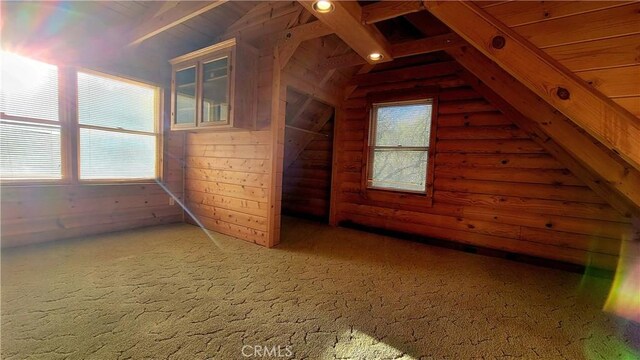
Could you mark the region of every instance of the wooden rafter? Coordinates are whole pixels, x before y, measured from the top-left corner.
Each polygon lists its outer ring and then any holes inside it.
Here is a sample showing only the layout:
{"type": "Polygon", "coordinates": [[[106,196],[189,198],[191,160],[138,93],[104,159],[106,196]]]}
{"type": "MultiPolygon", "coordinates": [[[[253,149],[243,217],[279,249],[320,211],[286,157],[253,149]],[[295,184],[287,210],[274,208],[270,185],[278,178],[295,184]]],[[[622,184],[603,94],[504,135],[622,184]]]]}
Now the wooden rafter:
{"type": "MultiPolygon", "coordinates": [[[[391,50],[394,58],[399,58],[422,54],[430,53],[462,46],[467,42],[455,33],[449,33],[430,37],[422,39],[409,41],[391,45],[391,50]]],[[[365,64],[366,62],[363,58],[356,53],[352,52],[347,54],[329,58],[324,61],[320,66],[322,70],[348,67],[365,64]]]]}
{"type": "Polygon", "coordinates": [[[188,1],[158,2],[158,5],[152,6],[149,9],[142,17],[139,23],[140,25],[132,30],[127,41],[128,46],[134,46],[162,32],[219,6],[225,3],[227,0],[217,0],[219,1],[196,2],[188,1]]]}
{"type": "Polygon", "coordinates": [[[305,41],[331,34],[334,31],[320,21],[313,21],[313,22],[297,26],[284,31],[277,35],[276,42],[280,58],[280,66],[284,68],[300,44],[305,41]]]}
{"type": "Polygon", "coordinates": [[[317,116],[315,123],[311,129],[303,129],[306,131],[300,135],[299,140],[290,150],[287,157],[287,152],[285,152],[284,167],[285,170],[291,166],[304,150],[311,141],[313,140],[326,124],[333,116],[334,112],[334,108],[330,106],[326,106],[326,109],[317,116]]]}
{"type": "Polygon", "coordinates": [[[367,5],[362,7],[362,22],[365,24],[371,24],[403,15],[424,10],[424,7],[421,1],[382,1],[367,5]]]}
{"type": "Polygon", "coordinates": [[[607,147],[617,153],[634,167],[640,170],[640,120],[628,111],[588,84],[530,42],[471,2],[424,2],[425,7],[434,15],[531,90],[607,147]]]}
{"type": "MultiPolygon", "coordinates": [[[[640,205],[640,173],[613,153],[594,143],[594,139],[577,128],[564,116],[488,58],[471,46],[447,51],[453,58],[511,106],[528,119],[532,120],[538,130],[532,131],[535,135],[546,143],[551,139],[572,156],[566,156],[557,150],[549,151],[592,189],[625,215],[636,213],[640,205]],[[575,166],[576,160],[582,168],[575,166]]],[[[496,104],[500,101],[486,92],[478,90],[480,85],[472,83],[480,93],[496,104]]]]}
{"type": "Polygon", "coordinates": [[[429,53],[459,47],[467,43],[458,35],[454,33],[446,34],[428,37],[427,38],[404,42],[392,45],[392,51],[394,58],[406,57],[421,54],[429,53]]]}
{"type": "MultiPolygon", "coordinates": [[[[333,3],[334,7],[334,11],[324,14],[316,13],[312,7],[312,2],[306,1],[299,1],[299,3],[316,16],[321,21],[331,28],[337,35],[357,53],[363,58],[368,59],[368,55],[375,52],[383,55],[382,61],[389,61],[393,59],[389,44],[384,37],[375,26],[361,23],[362,10],[360,6],[357,2],[346,1],[333,3]]],[[[372,63],[377,63],[369,60],[372,63]]]]}

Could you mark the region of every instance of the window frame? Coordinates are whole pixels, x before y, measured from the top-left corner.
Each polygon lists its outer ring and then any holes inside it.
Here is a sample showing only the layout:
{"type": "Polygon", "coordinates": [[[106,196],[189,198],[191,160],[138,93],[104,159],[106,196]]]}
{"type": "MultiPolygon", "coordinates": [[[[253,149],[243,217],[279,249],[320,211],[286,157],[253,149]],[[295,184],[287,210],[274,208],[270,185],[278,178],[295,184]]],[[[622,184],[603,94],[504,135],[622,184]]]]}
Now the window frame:
{"type": "Polygon", "coordinates": [[[367,115],[365,122],[361,182],[361,196],[367,200],[407,204],[417,206],[432,206],[436,148],[438,109],[438,99],[439,87],[424,87],[415,89],[370,93],[367,97],[366,109],[367,115]],[[375,123],[376,117],[374,110],[376,105],[410,104],[431,99],[431,120],[429,138],[429,144],[427,152],[427,163],[425,168],[426,176],[425,192],[400,189],[374,187],[369,185],[369,179],[373,166],[373,151],[375,147],[373,143],[376,129],[375,123]]]}
{"type": "MultiPolygon", "coordinates": [[[[15,54],[56,66],[58,70],[58,123],[60,127],[61,159],[61,179],[20,179],[0,178],[0,186],[51,186],[80,185],[139,184],[153,184],[164,179],[164,159],[163,154],[164,148],[165,90],[164,85],[126,75],[100,70],[96,70],[83,67],[63,65],[53,61],[14,52],[15,54]],[[78,104],[78,87],[77,78],[78,72],[82,72],[149,87],[155,90],[155,104],[154,135],[156,139],[156,152],[155,177],[140,179],[80,179],[80,130],[78,104]]],[[[21,121],[34,123],[53,124],[54,121],[4,114],[16,121],[21,121]]],[[[132,131],[105,128],[109,131],[130,133],[132,131]]]]}
{"type": "Polygon", "coordinates": [[[58,64],[32,57],[27,56],[17,52],[11,52],[14,54],[57,67],[57,78],[58,82],[57,86],[58,110],[58,121],[19,116],[3,113],[6,119],[12,121],[18,121],[32,124],[57,125],[60,127],[60,135],[61,175],[61,179],[22,179],[0,178],[0,185],[46,185],[69,184],[71,181],[68,170],[70,166],[69,162],[67,142],[69,141],[69,135],[68,131],[69,125],[69,120],[67,114],[66,101],[66,74],[67,68],[58,64]]]}
{"type": "Polygon", "coordinates": [[[152,83],[119,75],[115,75],[91,69],[81,68],[76,68],[73,75],[74,92],[73,97],[75,99],[72,118],[74,127],[73,131],[75,138],[73,159],[74,165],[74,180],[80,184],[103,184],[124,183],[128,184],[151,183],[162,180],[163,174],[162,167],[163,161],[162,157],[163,133],[163,122],[161,121],[163,117],[163,88],[152,83]],[[143,131],[119,129],[112,128],[93,125],[86,125],[80,124],[79,113],[78,74],[80,72],[88,74],[112,79],[116,81],[122,81],[136,85],[148,87],[154,90],[154,107],[156,111],[154,118],[154,132],[150,133],[143,131]],[[81,179],[80,174],[81,165],[80,140],[80,131],[82,128],[119,133],[144,135],[147,136],[155,136],[155,143],[156,161],[154,178],[140,178],[122,179],[118,178],[108,179],[81,179]]]}

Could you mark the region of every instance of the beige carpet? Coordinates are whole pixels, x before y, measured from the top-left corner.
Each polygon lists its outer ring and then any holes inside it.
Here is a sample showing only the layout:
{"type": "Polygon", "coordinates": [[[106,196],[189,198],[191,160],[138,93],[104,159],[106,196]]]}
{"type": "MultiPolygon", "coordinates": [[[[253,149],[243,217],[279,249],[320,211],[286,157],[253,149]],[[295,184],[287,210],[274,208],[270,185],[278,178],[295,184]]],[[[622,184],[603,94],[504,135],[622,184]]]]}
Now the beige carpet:
{"type": "Polygon", "coordinates": [[[638,326],[615,319],[600,311],[610,284],[608,280],[444,249],[346,229],[335,229],[312,222],[284,219],[283,244],[272,251],[218,234],[213,235],[225,248],[220,250],[199,228],[188,225],[164,226],[2,251],[1,359],[126,359],[131,358],[214,359],[279,358],[312,359],[420,359],[520,358],[615,359],[636,357],[629,338],[640,336],[638,326]]]}

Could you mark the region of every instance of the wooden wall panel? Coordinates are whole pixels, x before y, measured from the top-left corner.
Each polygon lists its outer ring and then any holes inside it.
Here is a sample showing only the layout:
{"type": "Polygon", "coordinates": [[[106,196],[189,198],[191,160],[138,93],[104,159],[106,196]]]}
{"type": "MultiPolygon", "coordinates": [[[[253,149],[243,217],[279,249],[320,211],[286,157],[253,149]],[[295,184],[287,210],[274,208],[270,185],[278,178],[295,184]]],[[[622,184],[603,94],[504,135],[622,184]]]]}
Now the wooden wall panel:
{"type": "MultiPolygon", "coordinates": [[[[336,177],[333,183],[337,193],[335,208],[336,222],[351,222],[368,226],[445,239],[452,241],[579,264],[593,265],[603,268],[615,269],[621,240],[631,232],[629,219],[623,217],[536,143],[529,138],[528,134],[509,121],[489,103],[457,79],[460,85],[443,90],[440,102],[436,147],[434,198],[432,207],[426,207],[421,202],[398,193],[392,202],[369,195],[363,196],[361,173],[364,164],[362,154],[365,136],[366,108],[365,98],[369,85],[359,87],[345,103],[336,126],[336,177]]],[[[396,78],[405,80],[386,85],[388,89],[404,88],[404,83],[429,82],[430,78],[422,79],[429,71],[396,78]]]]}
{"type": "Polygon", "coordinates": [[[293,126],[286,129],[284,143],[284,165],[282,195],[282,212],[293,216],[308,216],[324,219],[328,218],[331,189],[333,127],[334,109],[326,101],[342,100],[340,96],[354,69],[324,69],[320,66],[325,58],[340,55],[350,50],[335,34],[303,42],[297,49],[283,70],[283,76],[288,87],[286,98],[286,125],[293,126]],[[328,135],[324,137],[310,133],[320,133],[328,135]]]}
{"type": "Polygon", "coordinates": [[[187,208],[196,219],[208,229],[226,234],[263,245],[267,242],[268,199],[270,186],[269,172],[270,168],[270,131],[256,131],[210,132],[195,132],[186,134],[185,204],[187,208]]]}

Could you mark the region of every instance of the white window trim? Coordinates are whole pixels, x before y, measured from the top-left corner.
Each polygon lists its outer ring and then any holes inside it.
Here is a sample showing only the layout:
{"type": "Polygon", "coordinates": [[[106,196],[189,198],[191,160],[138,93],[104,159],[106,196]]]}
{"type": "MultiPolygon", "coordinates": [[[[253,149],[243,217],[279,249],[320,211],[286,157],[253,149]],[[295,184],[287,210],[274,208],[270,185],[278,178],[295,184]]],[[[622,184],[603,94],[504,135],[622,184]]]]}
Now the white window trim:
{"type": "Polygon", "coordinates": [[[366,185],[367,189],[389,191],[393,192],[406,193],[425,195],[428,193],[428,185],[429,168],[431,142],[425,147],[404,147],[400,145],[396,146],[377,146],[375,142],[377,131],[377,121],[378,109],[384,107],[411,105],[427,105],[431,106],[431,117],[428,122],[429,129],[433,128],[434,114],[435,109],[434,106],[435,100],[432,96],[427,98],[421,98],[413,100],[399,101],[377,102],[371,104],[371,108],[369,139],[369,148],[368,161],[371,163],[367,166],[366,185]],[[373,186],[374,155],[376,149],[386,149],[390,151],[417,151],[426,152],[428,157],[427,163],[424,168],[425,176],[425,186],[424,190],[415,190],[391,187],[373,186]]]}

